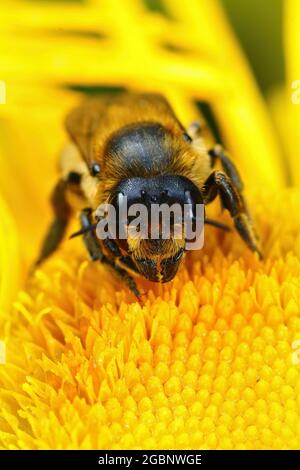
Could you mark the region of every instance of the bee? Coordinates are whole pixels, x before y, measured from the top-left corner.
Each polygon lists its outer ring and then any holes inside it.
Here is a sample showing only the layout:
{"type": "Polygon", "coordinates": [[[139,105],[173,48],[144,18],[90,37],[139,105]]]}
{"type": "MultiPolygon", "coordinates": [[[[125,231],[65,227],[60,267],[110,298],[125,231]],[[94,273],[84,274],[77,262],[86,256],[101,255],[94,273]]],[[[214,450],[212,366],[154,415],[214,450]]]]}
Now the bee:
{"type": "MultiPolygon", "coordinates": [[[[174,278],[186,252],[186,239],[177,240],[172,236],[168,239],[155,239],[129,236],[124,240],[117,237],[100,240],[96,233],[96,211],[100,204],[109,202],[119,211],[120,201],[125,195],[129,208],[132,203],[163,204],[171,205],[174,201],[180,204],[208,204],[219,196],[223,208],[229,211],[236,230],[249,248],[261,255],[258,238],[254,229],[242,192],[243,186],[238,172],[234,164],[220,145],[209,147],[200,126],[193,124],[186,130],[164,97],[158,94],[128,93],[89,99],[71,111],[66,117],[65,126],[70,140],[61,154],[60,163],[61,175],[53,191],[51,199],[54,214],[54,218],[43,244],[37,265],[55,251],[64,236],[70,219],[75,210],[79,211],[80,230],[72,236],[82,235],[87,250],[92,260],[98,260],[108,265],[125,281],[132,292],[139,298],[140,294],[136,284],[135,274],[154,282],[169,282],[174,278]],[[215,169],[217,161],[221,169],[215,169]]],[[[229,226],[205,217],[205,222],[228,231],[229,226]]]]}

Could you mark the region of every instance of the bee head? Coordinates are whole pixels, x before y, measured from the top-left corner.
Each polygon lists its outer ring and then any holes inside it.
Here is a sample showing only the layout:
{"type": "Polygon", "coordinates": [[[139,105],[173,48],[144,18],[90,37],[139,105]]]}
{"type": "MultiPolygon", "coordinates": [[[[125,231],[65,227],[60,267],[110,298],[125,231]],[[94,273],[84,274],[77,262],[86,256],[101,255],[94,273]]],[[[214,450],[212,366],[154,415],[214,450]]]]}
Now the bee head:
{"type": "Polygon", "coordinates": [[[174,175],[163,175],[149,178],[135,177],[124,180],[115,188],[110,202],[115,207],[117,218],[117,237],[116,242],[122,253],[130,256],[138,272],[147,279],[154,282],[167,282],[173,279],[176,274],[184,254],[186,244],[184,223],[186,218],[184,214],[189,218],[189,222],[194,225],[194,220],[196,212],[196,204],[203,204],[202,196],[198,188],[187,178],[174,175]],[[120,233],[124,234],[123,238],[120,233]]]}

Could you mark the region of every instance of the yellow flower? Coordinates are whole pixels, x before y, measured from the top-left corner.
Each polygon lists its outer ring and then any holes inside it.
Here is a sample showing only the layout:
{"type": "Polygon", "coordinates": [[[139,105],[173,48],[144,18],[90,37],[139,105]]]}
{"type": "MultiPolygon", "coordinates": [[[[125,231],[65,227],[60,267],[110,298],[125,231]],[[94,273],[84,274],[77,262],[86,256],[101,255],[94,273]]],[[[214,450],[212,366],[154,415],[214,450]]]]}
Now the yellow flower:
{"type": "Polygon", "coordinates": [[[293,354],[298,357],[293,347],[300,338],[300,240],[297,216],[300,200],[300,190],[282,192],[276,197],[255,198],[259,203],[255,210],[267,252],[266,262],[259,262],[255,255],[245,250],[237,235],[217,235],[213,229],[207,230],[205,252],[193,254],[171,285],[155,286],[140,281],[141,289],[148,292],[143,305],[139,305],[105,266],[86,261],[86,253],[79,242],[66,243],[28,282],[27,288],[18,295],[10,322],[6,322],[7,364],[0,369],[2,415],[0,441],[4,448],[57,449],[83,448],[116,449],[139,448],[197,448],[299,448],[300,440],[300,365],[293,364],[293,354]]]}
{"type": "MultiPolygon", "coordinates": [[[[2,338],[6,347],[6,364],[0,364],[0,446],[5,449],[35,449],[220,448],[225,449],[300,448],[300,367],[298,354],[300,335],[300,223],[299,219],[300,189],[285,189],[284,167],[265,107],[217,1],[210,0],[165,1],[171,19],[144,10],[143,4],[136,0],[91,0],[84,4],[28,3],[12,0],[2,2],[3,27],[0,33],[1,78],[6,82],[8,103],[0,106],[1,142],[1,192],[5,202],[0,204],[0,246],[2,338]],[[225,142],[237,161],[246,182],[249,200],[261,235],[265,253],[264,262],[248,251],[235,233],[218,233],[212,228],[207,228],[204,250],[190,255],[173,283],[159,285],[139,281],[140,290],[146,293],[141,306],[104,265],[89,262],[79,240],[65,241],[60,249],[22,285],[22,263],[27,269],[37,251],[37,244],[50,217],[46,196],[55,180],[54,157],[63,141],[61,124],[64,113],[77,99],[74,89],[95,84],[161,91],[169,98],[184,124],[197,116],[195,100],[206,100],[215,112],[225,142]],[[20,9],[16,20],[12,3],[20,9]]],[[[210,207],[210,215],[218,215],[218,206],[210,207]]]]}

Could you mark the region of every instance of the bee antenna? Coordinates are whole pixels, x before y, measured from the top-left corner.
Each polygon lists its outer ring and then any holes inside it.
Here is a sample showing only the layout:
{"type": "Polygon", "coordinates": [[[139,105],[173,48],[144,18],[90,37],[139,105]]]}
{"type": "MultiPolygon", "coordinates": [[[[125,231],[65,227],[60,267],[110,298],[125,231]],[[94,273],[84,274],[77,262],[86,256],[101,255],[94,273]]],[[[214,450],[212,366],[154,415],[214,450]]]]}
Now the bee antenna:
{"type": "Polygon", "coordinates": [[[97,223],[96,223],[88,226],[84,227],[78,231],[72,234],[69,238],[70,239],[74,238],[78,236],[83,235],[88,232],[96,229],[97,225],[97,223]]]}

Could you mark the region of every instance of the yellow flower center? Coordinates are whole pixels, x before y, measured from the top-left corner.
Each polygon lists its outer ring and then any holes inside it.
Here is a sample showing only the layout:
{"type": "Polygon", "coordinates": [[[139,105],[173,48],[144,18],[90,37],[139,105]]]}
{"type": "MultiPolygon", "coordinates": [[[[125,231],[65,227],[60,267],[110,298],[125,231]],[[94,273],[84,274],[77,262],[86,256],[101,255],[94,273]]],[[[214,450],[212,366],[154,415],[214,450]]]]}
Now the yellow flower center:
{"type": "Polygon", "coordinates": [[[185,264],[171,284],[158,285],[139,280],[139,286],[145,294],[142,305],[138,304],[126,288],[104,265],[87,261],[85,252],[78,240],[66,241],[62,249],[38,270],[29,282],[25,292],[20,293],[6,331],[7,364],[0,367],[2,419],[0,423],[0,443],[5,448],[55,449],[86,448],[112,449],[137,448],[217,448],[224,449],[239,448],[300,448],[300,434],[300,316],[300,243],[298,214],[300,190],[286,190],[276,197],[261,196],[254,208],[261,231],[267,259],[262,262],[244,246],[235,233],[223,234],[210,227],[206,229],[206,243],[202,251],[188,255],[185,264]]]}

